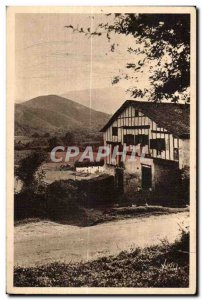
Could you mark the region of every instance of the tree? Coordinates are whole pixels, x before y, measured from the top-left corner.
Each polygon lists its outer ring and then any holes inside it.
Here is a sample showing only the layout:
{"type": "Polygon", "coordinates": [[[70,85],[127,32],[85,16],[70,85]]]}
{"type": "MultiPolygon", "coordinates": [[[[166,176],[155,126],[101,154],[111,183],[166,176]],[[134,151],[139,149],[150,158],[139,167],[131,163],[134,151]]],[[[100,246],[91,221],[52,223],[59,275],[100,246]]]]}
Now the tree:
{"type": "Polygon", "coordinates": [[[62,139],[65,146],[71,145],[74,141],[74,134],[72,132],[68,131],[62,139]]]}
{"type": "Polygon", "coordinates": [[[124,71],[119,74],[113,79],[112,83],[115,84],[123,79],[133,79],[136,73],[144,72],[144,68],[147,66],[149,74],[149,79],[151,88],[138,89],[138,83],[130,89],[131,95],[135,98],[147,98],[148,100],[159,101],[166,99],[176,103],[180,98],[186,102],[190,101],[189,91],[190,81],[190,14],[107,14],[110,18],[109,22],[99,24],[95,31],[91,31],[90,27],[85,30],[84,28],[74,28],[72,25],[64,26],[76,32],[90,36],[98,36],[105,35],[110,42],[111,52],[117,51],[118,44],[113,43],[113,34],[131,35],[134,39],[134,44],[126,50],[135,57],[141,54],[144,58],[139,59],[138,63],[128,63],[124,71]],[[131,76],[129,70],[132,70],[133,75],[131,76]]]}
{"type": "Polygon", "coordinates": [[[21,180],[25,185],[25,187],[28,187],[32,185],[36,182],[35,177],[36,172],[42,163],[45,159],[45,154],[36,152],[35,152],[21,160],[19,167],[16,170],[16,174],[17,178],[21,180]]]}
{"type": "Polygon", "coordinates": [[[50,152],[54,147],[63,145],[62,139],[58,137],[53,137],[49,139],[48,141],[50,152]]]}
{"type": "Polygon", "coordinates": [[[47,132],[48,133],[44,133],[44,137],[47,138],[51,137],[49,136],[51,135],[47,132]]]}
{"type": "Polygon", "coordinates": [[[41,136],[36,132],[32,134],[32,137],[37,138],[41,136]]]}

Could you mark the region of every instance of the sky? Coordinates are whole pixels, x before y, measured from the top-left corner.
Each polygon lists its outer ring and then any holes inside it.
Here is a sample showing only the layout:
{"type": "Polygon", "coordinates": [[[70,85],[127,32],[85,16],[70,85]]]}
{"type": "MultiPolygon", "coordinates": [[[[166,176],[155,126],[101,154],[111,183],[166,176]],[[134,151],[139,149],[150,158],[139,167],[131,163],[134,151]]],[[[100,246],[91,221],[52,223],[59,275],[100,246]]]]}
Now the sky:
{"type": "MultiPolygon", "coordinates": [[[[71,91],[87,89],[108,88],[112,87],[112,80],[127,63],[136,61],[140,59],[131,55],[126,51],[129,46],[134,46],[135,41],[132,36],[114,35],[112,37],[113,42],[119,45],[114,53],[110,51],[110,44],[105,36],[89,38],[81,34],[75,33],[63,26],[67,25],[80,26],[84,28],[91,27],[93,31],[99,23],[109,21],[113,17],[108,17],[102,14],[91,15],[85,14],[33,14],[25,13],[23,14],[16,14],[15,27],[16,31],[15,50],[15,62],[16,89],[15,102],[22,102],[41,95],[54,94],[61,95],[71,91]]],[[[121,81],[118,86],[126,90],[129,86],[134,86],[134,80],[132,81],[121,81]]],[[[139,85],[148,85],[146,71],[145,74],[139,74],[139,85]]]]}

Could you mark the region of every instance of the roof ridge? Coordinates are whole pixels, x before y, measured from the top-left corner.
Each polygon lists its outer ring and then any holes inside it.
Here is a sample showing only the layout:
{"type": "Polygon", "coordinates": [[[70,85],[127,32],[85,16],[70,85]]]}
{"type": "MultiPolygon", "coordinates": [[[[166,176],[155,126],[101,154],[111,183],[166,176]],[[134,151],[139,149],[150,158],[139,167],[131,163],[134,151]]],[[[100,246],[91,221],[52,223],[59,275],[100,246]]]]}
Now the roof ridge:
{"type": "Polygon", "coordinates": [[[144,115],[145,115],[152,120],[161,127],[162,127],[170,131],[174,135],[179,137],[180,135],[189,134],[190,121],[189,120],[190,114],[189,112],[190,108],[190,104],[169,103],[161,102],[161,103],[146,101],[126,100],[120,107],[113,115],[101,130],[102,133],[107,129],[126,108],[131,105],[142,111],[144,115]]]}
{"type": "Polygon", "coordinates": [[[167,104],[172,105],[170,104],[175,105],[180,105],[184,106],[185,105],[190,106],[190,105],[189,103],[185,103],[171,102],[159,102],[151,101],[135,100],[129,99],[127,100],[123,103],[123,104],[127,102],[130,103],[128,102],[135,103],[141,103],[146,104],[144,103],[153,104],[160,104],[158,105],[163,104],[167,104]]]}

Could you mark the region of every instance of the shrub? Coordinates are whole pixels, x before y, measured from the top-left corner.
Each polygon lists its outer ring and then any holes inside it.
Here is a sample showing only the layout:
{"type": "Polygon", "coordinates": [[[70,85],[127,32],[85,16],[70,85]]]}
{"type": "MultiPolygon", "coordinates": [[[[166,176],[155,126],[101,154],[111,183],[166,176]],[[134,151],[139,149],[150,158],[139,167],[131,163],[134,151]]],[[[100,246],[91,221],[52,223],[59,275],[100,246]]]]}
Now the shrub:
{"type": "Polygon", "coordinates": [[[177,251],[181,251],[185,253],[189,253],[190,243],[190,236],[189,227],[186,227],[180,226],[180,237],[177,239],[176,240],[174,244],[172,245],[172,249],[176,250],[177,251]]]}
{"type": "Polygon", "coordinates": [[[70,131],[66,132],[66,133],[62,138],[62,140],[65,146],[70,145],[73,143],[74,143],[74,136],[73,132],[70,131]]]}
{"type": "Polygon", "coordinates": [[[42,218],[47,217],[47,208],[46,199],[44,195],[45,194],[37,194],[34,187],[27,187],[29,188],[25,188],[19,193],[14,195],[14,217],[15,221],[18,220],[29,218],[38,217],[42,218]]]}
{"type": "Polygon", "coordinates": [[[39,217],[46,218],[59,221],[63,221],[68,220],[85,212],[79,207],[83,205],[85,198],[85,194],[79,190],[75,182],[71,180],[66,181],[56,181],[49,185],[38,186],[34,185],[23,189],[21,192],[15,195],[15,203],[14,207],[15,213],[15,220],[23,219],[28,218],[39,217]]]}
{"type": "Polygon", "coordinates": [[[185,204],[189,204],[190,197],[189,192],[190,194],[190,171],[189,167],[185,166],[180,172],[181,180],[181,182],[179,191],[181,199],[183,199],[183,201],[185,204]]]}
{"type": "Polygon", "coordinates": [[[54,147],[63,145],[62,139],[58,137],[50,137],[52,138],[48,139],[49,150],[50,150],[51,152],[54,147]]]}
{"type": "Polygon", "coordinates": [[[44,133],[43,137],[48,138],[50,137],[50,135],[47,131],[47,133],[44,133]]]}
{"type": "Polygon", "coordinates": [[[48,213],[51,218],[56,218],[56,219],[70,216],[72,213],[76,214],[79,210],[79,206],[84,200],[85,196],[78,188],[74,181],[70,180],[65,181],[61,180],[62,181],[56,181],[51,184],[48,186],[46,191],[47,205],[48,213]]]}
{"type": "Polygon", "coordinates": [[[36,132],[32,134],[33,139],[34,138],[37,138],[41,136],[36,132]]]}
{"type": "Polygon", "coordinates": [[[47,156],[43,153],[39,152],[35,152],[22,159],[18,168],[16,168],[16,170],[15,174],[25,185],[25,187],[27,187],[35,184],[35,174],[39,167],[45,159],[46,157],[47,156]]]}

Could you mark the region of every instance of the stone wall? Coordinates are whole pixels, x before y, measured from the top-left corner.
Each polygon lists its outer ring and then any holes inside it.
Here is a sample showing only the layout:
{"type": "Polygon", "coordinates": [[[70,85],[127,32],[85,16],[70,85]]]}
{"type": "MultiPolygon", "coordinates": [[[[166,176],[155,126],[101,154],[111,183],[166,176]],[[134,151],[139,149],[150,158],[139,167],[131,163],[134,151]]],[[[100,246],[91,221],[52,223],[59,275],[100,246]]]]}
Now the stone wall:
{"type": "MultiPolygon", "coordinates": [[[[127,198],[129,202],[136,204],[146,204],[167,205],[178,206],[179,202],[185,198],[182,192],[181,186],[182,182],[181,177],[181,171],[179,168],[179,163],[174,161],[162,160],[164,159],[139,158],[134,162],[127,161],[124,166],[123,177],[123,197],[127,198]],[[147,190],[142,190],[142,165],[151,166],[152,174],[152,188],[147,190]]],[[[108,166],[108,174],[115,176],[115,168],[112,166],[108,166]]]]}
{"type": "Polygon", "coordinates": [[[86,202],[83,204],[86,206],[95,206],[101,204],[112,204],[115,200],[116,202],[116,192],[114,186],[114,176],[106,175],[108,174],[104,174],[97,177],[89,179],[90,180],[84,180],[78,181],[78,184],[80,191],[84,192],[86,196],[86,202]]]}
{"type": "Polygon", "coordinates": [[[190,165],[190,140],[188,139],[184,139],[182,140],[183,139],[179,140],[179,168],[181,169],[185,167],[189,167],[190,165]]]}

